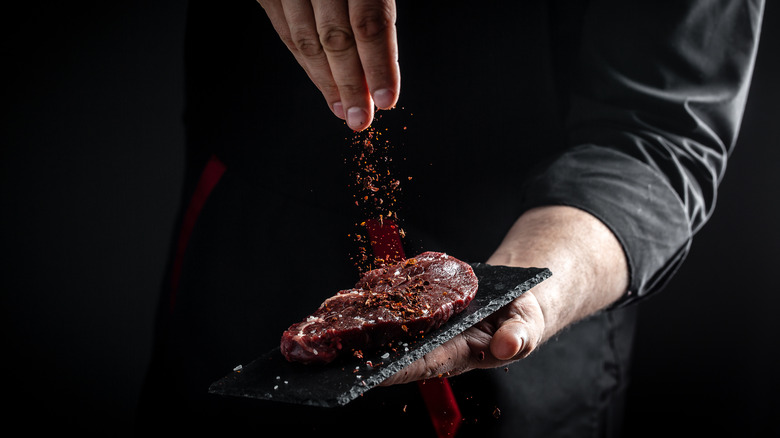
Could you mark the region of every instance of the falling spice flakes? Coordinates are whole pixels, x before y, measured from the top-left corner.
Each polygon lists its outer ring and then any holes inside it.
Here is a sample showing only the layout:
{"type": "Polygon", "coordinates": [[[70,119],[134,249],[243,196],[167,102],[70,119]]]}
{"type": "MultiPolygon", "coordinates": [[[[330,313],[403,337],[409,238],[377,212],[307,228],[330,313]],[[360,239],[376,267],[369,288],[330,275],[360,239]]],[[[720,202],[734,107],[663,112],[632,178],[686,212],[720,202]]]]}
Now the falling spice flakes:
{"type": "MultiPolygon", "coordinates": [[[[349,177],[354,203],[359,209],[361,219],[377,219],[382,227],[386,221],[391,219],[397,227],[400,221],[398,216],[399,204],[399,197],[402,187],[401,179],[397,178],[393,154],[394,145],[382,135],[385,131],[374,127],[381,119],[381,115],[378,113],[374,124],[365,130],[354,133],[350,143],[350,158],[346,159],[350,172],[349,177]]],[[[372,257],[371,242],[365,233],[366,222],[355,223],[356,231],[348,236],[358,245],[357,254],[353,255],[353,262],[361,272],[380,267],[385,261],[372,257]]],[[[399,226],[398,231],[401,238],[405,238],[406,232],[399,226]]]]}

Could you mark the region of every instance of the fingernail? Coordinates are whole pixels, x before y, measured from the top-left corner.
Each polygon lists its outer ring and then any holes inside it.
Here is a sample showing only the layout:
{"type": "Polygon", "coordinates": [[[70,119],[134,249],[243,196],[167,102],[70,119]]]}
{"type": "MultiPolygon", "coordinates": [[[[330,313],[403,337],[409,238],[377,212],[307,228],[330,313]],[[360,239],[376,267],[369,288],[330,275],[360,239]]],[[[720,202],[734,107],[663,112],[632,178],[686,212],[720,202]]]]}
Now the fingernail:
{"type": "Polygon", "coordinates": [[[348,109],[347,114],[347,123],[352,129],[357,130],[362,129],[369,119],[366,111],[358,107],[353,107],[348,109]]]}
{"type": "Polygon", "coordinates": [[[335,102],[332,106],[332,110],[335,115],[339,118],[343,120],[345,117],[343,106],[341,102],[335,102]]]}
{"type": "Polygon", "coordinates": [[[389,89],[381,89],[374,92],[373,97],[375,104],[378,108],[389,109],[394,103],[394,93],[389,89]]]}
{"type": "Polygon", "coordinates": [[[515,354],[519,354],[523,352],[526,345],[526,337],[523,335],[521,335],[518,340],[518,344],[517,353],[515,354]]]}

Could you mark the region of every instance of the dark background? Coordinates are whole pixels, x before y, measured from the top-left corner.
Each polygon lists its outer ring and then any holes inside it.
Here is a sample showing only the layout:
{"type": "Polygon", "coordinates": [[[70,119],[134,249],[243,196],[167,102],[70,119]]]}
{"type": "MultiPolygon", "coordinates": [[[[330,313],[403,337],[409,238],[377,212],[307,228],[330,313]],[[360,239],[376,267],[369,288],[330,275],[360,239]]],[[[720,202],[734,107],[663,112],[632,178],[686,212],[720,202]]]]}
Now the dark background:
{"type": "MultiPolygon", "coordinates": [[[[156,299],[165,266],[183,175],[183,47],[186,1],[36,3],[2,15],[2,118],[0,122],[0,277],[2,334],[0,388],[9,405],[0,415],[8,425],[21,424],[32,430],[61,430],[113,436],[129,435],[137,397],[150,352],[156,299]]],[[[716,215],[697,237],[690,257],[668,289],[642,305],[627,421],[628,436],[771,436],[780,432],[776,417],[780,361],[774,355],[780,327],[776,314],[780,300],[775,275],[780,265],[780,210],[777,204],[780,181],[780,58],[780,8],[768,1],[758,61],[739,142],[722,185],[716,215]]]]}

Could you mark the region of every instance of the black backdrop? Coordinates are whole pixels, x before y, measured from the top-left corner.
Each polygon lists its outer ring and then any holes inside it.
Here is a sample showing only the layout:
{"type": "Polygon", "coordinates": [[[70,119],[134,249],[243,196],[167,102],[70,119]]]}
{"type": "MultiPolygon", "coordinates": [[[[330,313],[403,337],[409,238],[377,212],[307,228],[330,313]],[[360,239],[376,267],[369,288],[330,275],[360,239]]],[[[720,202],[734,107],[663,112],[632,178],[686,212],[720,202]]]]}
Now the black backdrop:
{"type": "MultiPolygon", "coordinates": [[[[0,271],[3,398],[11,404],[0,412],[7,425],[21,424],[33,430],[57,430],[116,436],[129,435],[134,408],[149,355],[157,291],[162,278],[182,177],[183,130],[180,122],[183,103],[182,50],[186,1],[60,2],[27,4],[23,10],[2,13],[2,116],[0,126],[0,271]]],[[[643,304],[626,427],[630,436],[769,436],[780,432],[775,416],[780,364],[775,357],[776,335],[780,333],[778,288],[774,276],[780,265],[780,210],[776,204],[780,183],[780,8],[768,1],[757,65],[739,142],[723,183],[715,216],[696,239],[690,257],[667,290],[643,304]]]]}

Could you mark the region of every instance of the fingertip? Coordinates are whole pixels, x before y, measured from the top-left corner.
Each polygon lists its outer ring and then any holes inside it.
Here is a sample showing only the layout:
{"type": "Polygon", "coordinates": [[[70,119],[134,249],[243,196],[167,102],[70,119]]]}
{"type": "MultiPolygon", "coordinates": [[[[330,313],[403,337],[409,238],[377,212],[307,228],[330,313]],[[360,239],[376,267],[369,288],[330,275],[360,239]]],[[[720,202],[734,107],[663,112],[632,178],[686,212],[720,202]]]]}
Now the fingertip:
{"type": "Polygon", "coordinates": [[[376,106],[381,109],[389,109],[393,108],[396,103],[397,99],[397,95],[392,89],[384,89],[376,90],[373,94],[373,99],[376,106]]]}
{"type": "Polygon", "coordinates": [[[367,111],[359,107],[352,107],[347,110],[346,118],[348,126],[355,131],[360,131],[367,128],[370,124],[372,120],[371,114],[367,111]]]}
{"type": "Polygon", "coordinates": [[[345,120],[346,116],[344,110],[343,105],[340,101],[338,102],[333,103],[331,108],[333,113],[340,119],[345,120]]]}

